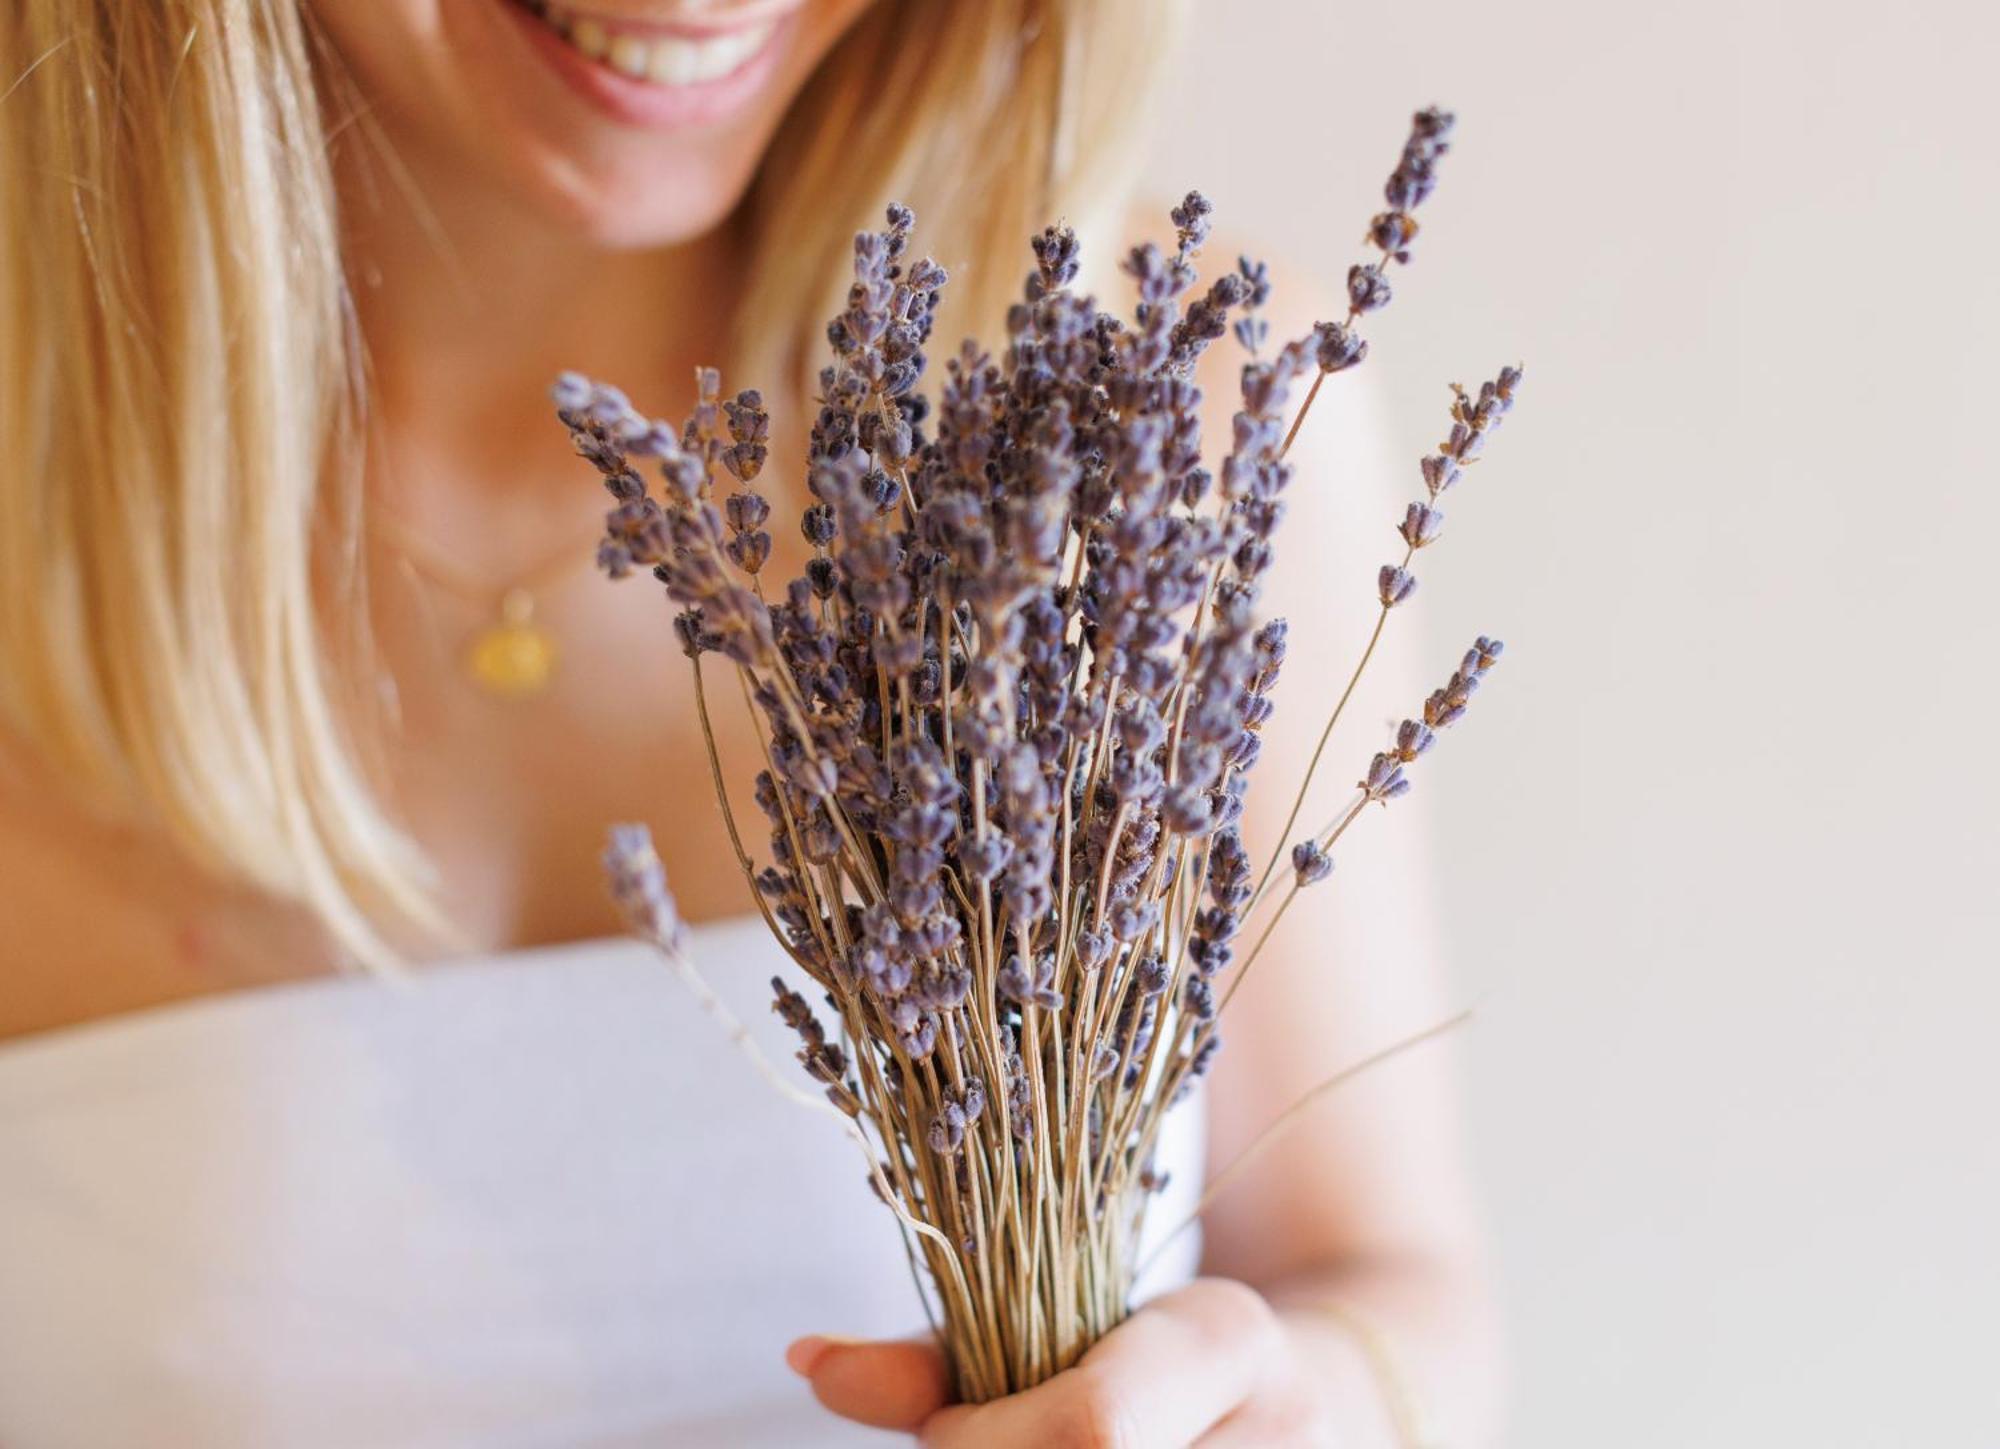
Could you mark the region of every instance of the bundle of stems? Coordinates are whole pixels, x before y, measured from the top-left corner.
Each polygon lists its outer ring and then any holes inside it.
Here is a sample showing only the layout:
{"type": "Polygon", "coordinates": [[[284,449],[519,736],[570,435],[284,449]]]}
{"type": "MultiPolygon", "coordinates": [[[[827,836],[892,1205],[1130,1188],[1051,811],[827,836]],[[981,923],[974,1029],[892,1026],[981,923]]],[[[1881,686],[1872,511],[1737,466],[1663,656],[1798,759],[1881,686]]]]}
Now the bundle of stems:
{"type": "MultiPolygon", "coordinates": [[[[1241,831],[1245,797],[1286,650],[1285,621],[1256,618],[1293,469],[1287,454],[1323,381],[1363,361],[1362,319],[1389,304],[1391,268],[1405,265],[1453,118],[1419,112],[1347,287],[1347,315],[1271,347],[1266,267],[1246,258],[1196,293],[1195,259],[1209,232],[1209,203],[1192,193],[1172,211],[1173,245],[1140,245],[1122,260],[1139,298],[1129,321],[1077,293],[1078,238],[1058,225],[1031,239],[1034,262],[998,358],[969,341],[949,360],[934,404],[918,389],[944,269],[906,256],[914,217],[892,205],[883,230],[857,235],[848,305],[833,321],[808,448],[805,572],[777,591],[767,585],[769,505],[755,484],[767,456],[768,412],[755,390],[723,398],[715,372],[700,370],[694,410],[680,428],[639,414],[617,389],[566,374],[554,388],[559,418],[615,497],[598,559],[613,579],[649,570],[671,596],[730,836],[764,918],[810,985],[810,995],[773,979],[774,1008],[797,1034],[802,1068],[867,1155],[869,1180],[902,1224],[963,1398],[974,1402],[1029,1387],[1065,1368],[1128,1313],[1149,1203],[1162,1185],[1160,1126],[1214,1060],[1224,1011],[1295,895],[1329,875],[1333,848],[1363,813],[1409,789],[1408,769],[1459,715],[1502,649],[1486,637],[1372,760],[1335,818],[1256,866],[1241,831]],[[740,694],[764,751],[756,786],[769,860],[753,862],[715,747],[717,692],[740,694]],[[1210,344],[1231,335],[1246,353],[1231,443],[1215,471],[1203,466],[1195,363],[1210,344]]],[[[1449,437],[1422,465],[1425,494],[1402,519],[1403,556],[1375,579],[1376,633],[1329,715],[1321,753],[1392,612],[1415,590],[1411,560],[1440,535],[1439,504],[1510,408],[1521,373],[1510,366],[1472,395],[1454,388],[1449,437]]],[[[620,827],[606,855],[612,887],[636,931],[659,945],[745,1045],[749,1040],[695,973],[660,863],[642,827],[620,827]]]]}

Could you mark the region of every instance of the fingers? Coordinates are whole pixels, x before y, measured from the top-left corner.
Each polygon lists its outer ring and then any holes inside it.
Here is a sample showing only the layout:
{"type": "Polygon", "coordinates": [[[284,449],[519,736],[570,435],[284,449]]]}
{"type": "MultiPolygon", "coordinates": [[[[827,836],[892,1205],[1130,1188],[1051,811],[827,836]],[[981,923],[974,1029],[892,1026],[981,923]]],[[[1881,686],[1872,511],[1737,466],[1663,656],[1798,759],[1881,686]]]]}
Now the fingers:
{"type": "Polygon", "coordinates": [[[1281,1341],[1276,1318],[1255,1291],[1224,1280],[1202,1280],[1154,1302],[1099,1342],[1070,1370],[1029,1391],[983,1405],[943,1409],[922,1426],[925,1449],[993,1449],[997,1445],[1072,1446],[1076,1449],[1137,1449],[1192,1444],[1254,1394],[1281,1341]]]}
{"type": "Polygon", "coordinates": [[[1195,1449],[1268,1449],[1279,1444],[1289,1449],[1336,1449],[1340,1441],[1334,1437],[1331,1426],[1323,1421],[1303,1395],[1293,1392],[1262,1397],[1239,1407],[1198,1439],[1195,1449]]]}
{"type": "Polygon", "coordinates": [[[811,1335],[796,1341],[786,1350],[786,1364],[809,1381],[815,1397],[830,1411],[865,1425],[913,1432],[949,1400],[949,1380],[944,1360],[933,1339],[883,1342],[861,1342],[811,1335]]]}

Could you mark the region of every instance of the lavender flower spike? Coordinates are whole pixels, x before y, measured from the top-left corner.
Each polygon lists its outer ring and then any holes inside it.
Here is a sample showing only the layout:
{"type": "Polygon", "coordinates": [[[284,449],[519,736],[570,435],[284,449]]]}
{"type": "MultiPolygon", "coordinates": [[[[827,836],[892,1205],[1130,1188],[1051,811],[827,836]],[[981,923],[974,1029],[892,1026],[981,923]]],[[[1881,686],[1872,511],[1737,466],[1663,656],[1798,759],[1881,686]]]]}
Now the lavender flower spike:
{"type": "Polygon", "coordinates": [[[685,946],[685,929],[647,827],[636,823],[612,826],[602,860],[612,896],[629,928],[636,934],[677,955],[685,946]]]}

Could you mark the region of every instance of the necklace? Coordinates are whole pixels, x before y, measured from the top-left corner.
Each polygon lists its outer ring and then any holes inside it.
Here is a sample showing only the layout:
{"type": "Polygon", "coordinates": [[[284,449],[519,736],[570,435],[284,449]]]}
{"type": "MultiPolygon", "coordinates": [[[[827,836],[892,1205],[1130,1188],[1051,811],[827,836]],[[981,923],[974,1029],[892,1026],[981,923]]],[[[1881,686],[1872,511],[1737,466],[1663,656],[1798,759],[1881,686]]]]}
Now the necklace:
{"type": "Polygon", "coordinates": [[[491,696],[520,700],[542,695],[553,681],[559,651],[551,632],[536,617],[537,592],[545,593],[590,556],[583,540],[575,540],[550,553],[497,592],[487,581],[472,576],[435,554],[413,530],[379,508],[373,514],[397,537],[401,563],[485,612],[488,620],[475,630],[462,649],[462,668],[469,682],[491,696]]]}

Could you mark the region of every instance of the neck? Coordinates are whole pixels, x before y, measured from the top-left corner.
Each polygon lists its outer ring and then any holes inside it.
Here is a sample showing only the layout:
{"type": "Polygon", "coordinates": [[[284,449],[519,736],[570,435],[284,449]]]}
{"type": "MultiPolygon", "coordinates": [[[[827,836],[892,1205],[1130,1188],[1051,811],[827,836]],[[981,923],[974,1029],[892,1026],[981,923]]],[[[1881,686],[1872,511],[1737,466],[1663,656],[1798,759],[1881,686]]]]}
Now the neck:
{"type": "Polygon", "coordinates": [[[584,517],[577,465],[550,412],[547,390],[559,370],[574,369],[627,386],[642,409],[672,418],[691,405],[694,366],[718,359],[737,279],[728,223],[690,241],[651,250],[606,250],[566,232],[491,185],[408,160],[400,185],[385,183],[386,161],[367,177],[343,176],[349,269],[368,365],[372,493],[418,526],[476,500],[494,524],[492,505],[505,497],[528,534],[558,511],[572,520],[584,517]]]}

